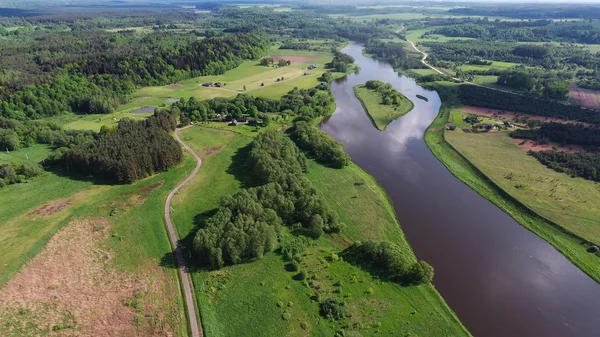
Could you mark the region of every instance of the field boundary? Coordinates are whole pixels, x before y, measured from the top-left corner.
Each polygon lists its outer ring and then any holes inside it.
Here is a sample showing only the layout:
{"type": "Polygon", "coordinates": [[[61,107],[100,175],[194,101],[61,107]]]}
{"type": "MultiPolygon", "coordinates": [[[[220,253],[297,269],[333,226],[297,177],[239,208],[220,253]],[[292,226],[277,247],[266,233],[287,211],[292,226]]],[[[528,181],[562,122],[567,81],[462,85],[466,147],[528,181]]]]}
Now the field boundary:
{"type": "MultiPolygon", "coordinates": [[[[498,185],[471,162],[445,139],[444,130],[435,131],[429,128],[425,131],[425,141],[430,150],[439,161],[458,179],[484,198],[492,203],[510,216],[518,223],[531,232],[550,244],[565,257],[596,282],[600,283],[600,276],[592,270],[588,269],[587,264],[583,263],[573,255],[569,254],[568,247],[564,246],[557,241],[548,233],[541,231],[537,232],[533,223],[537,222],[539,225],[548,227],[559,232],[579,246],[595,244],[589,240],[585,239],[554,222],[539,214],[511,195],[498,185]],[[432,144],[433,139],[428,139],[428,135],[432,136],[436,134],[439,135],[443,145],[448,147],[451,152],[448,154],[457,156],[460,164],[473,173],[475,178],[480,180],[483,186],[487,187],[493,193],[497,193],[499,197],[507,203],[505,204],[496,201],[488,194],[474,187],[474,183],[460,176],[452,169],[450,164],[446,162],[437,155],[432,144]],[[510,210],[511,206],[518,212],[521,212],[522,218],[510,210]]],[[[438,122],[444,118],[444,112],[440,111],[440,113],[432,123],[438,122]]],[[[582,248],[584,254],[592,254],[587,252],[582,248]]],[[[443,149],[438,149],[438,151],[443,151],[443,149]]]]}

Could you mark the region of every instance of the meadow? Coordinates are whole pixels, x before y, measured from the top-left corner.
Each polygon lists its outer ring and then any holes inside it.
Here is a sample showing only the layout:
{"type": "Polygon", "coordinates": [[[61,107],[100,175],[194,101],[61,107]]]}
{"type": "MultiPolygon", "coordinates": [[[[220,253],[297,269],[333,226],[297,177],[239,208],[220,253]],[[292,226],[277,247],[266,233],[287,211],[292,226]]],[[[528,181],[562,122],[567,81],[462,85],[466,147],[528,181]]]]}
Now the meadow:
{"type": "MultiPolygon", "coordinates": [[[[88,331],[102,326],[88,325],[89,317],[95,310],[123,312],[125,316],[116,315],[113,319],[121,321],[112,328],[125,328],[149,335],[158,331],[178,336],[187,336],[186,320],[179,288],[179,281],[176,269],[159,267],[170,255],[171,249],[164,223],[163,205],[167,192],[187,175],[195,163],[187,156],[184,163],[168,172],[158,174],[130,185],[103,185],[84,179],[66,177],[61,174],[48,172],[25,183],[12,185],[0,189],[0,234],[0,286],[10,285],[9,280],[32,272],[29,263],[37,264],[37,258],[48,259],[58,266],[72,279],[88,279],[92,270],[102,269],[108,275],[120,275],[113,281],[118,283],[124,298],[110,298],[117,301],[119,307],[114,307],[115,302],[100,310],[94,303],[103,301],[104,284],[111,281],[100,278],[92,285],[82,281],[78,294],[93,293],[78,303],[68,302],[70,287],[61,287],[61,274],[48,273],[31,286],[42,286],[53,290],[43,296],[59,298],[57,305],[53,299],[26,297],[35,293],[35,289],[23,284],[28,315],[11,314],[19,310],[6,303],[0,304],[0,324],[12,327],[9,336],[30,335],[53,329],[54,316],[47,316],[47,310],[58,311],[57,306],[74,317],[75,322],[64,327],[68,331],[88,331]],[[82,222],[97,224],[89,228],[90,233],[106,230],[106,236],[93,242],[92,251],[107,255],[104,259],[88,261],[85,269],[74,269],[60,261],[53,261],[54,255],[45,251],[47,244],[56,233],[70,232],[82,222]],[[51,301],[53,309],[48,309],[46,300],[51,301]],[[132,303],[123,308],[121,303],[132,303]]],[[[73,243],[53,241],[53,245],[73,247],[73,243]]],[[[75,237],[73,242],[83,241],[82,237],[75,237]]],[[[63,323],[57,323],[58,328],[63,328],[63,323]]],[[[76,253],[86,255],[87,251],[76,253]]]]}
{"type": "MultiPolygon", "coordinates": [[[[460,131],[444,131],[452,112],[460,113],[460,106],[452,105],[452,98],[447,97],[438,115],[425,135],[425,141],[432,152],[456,177],[511,216],[522,225],[547,241],[596,281],[600,282],[600,267],[597,256],[586,251],[589,245],[562,229],[561,226],[580,235],[586,235],[590,240],[597,237],[594,222],[593,212],[598,213],[597,207],[585,202],[584,196],[598,201],[600,191],[596,185],[588,181],[559,174],[547,168],[532,158],[511,142],[506,134],[464,134],[460,131]],[[574,197],[571,189],[581,189],[582,193],[574,197]],[[574,206],[580,213],[568,209],[574,206]],[[552,223],[537,214],[550,218],[552,223]],[[507,167],[506,162],[514,163],[507,167]]],[[[437,89],[447,91],[443,85],[436,84],[437,89]]]]}
{"type": "Polygon", "coordinates": [[[374,126],[381,131],[385,130],[388,124],[409,112],[414,106],[411,100],[400,94],[403,99],[399,106],[382,104],[380,95],[374,91],[369,89],[364,85],[359,85],[354,87],[354,91],[356,96],[362,104],[365,111],[370,118],[374,126]]]}
{"type": "MultiPolygon", "coordinates": [[[[352,242],[358,240],[389,240],[398,243],[405,254],[415,258],[395,218],[394,211],[385,194],[372,177],[354,165],[339,170],[324,167],[311,160],[307,176],[325,200],[336,212],[346,227],[341,234],[322,237],[309,247],[300,267],[311,275],[310,287],[295,279],[297,272],[288,271],[287,262],[276,252],[269,253],[259,260],[223,268],[217,271],[197,270],[192,275],[206,336],[251,335],[278,335],[284,330],[288,336],[331,335],[340,329],[350,327],[364,335],[373,335],[398,333],[398,323],[403,334],[447,336],[462,336],[468,334],[431,285],[403,287],[391,282],[381,280],[358,267],[337,258],[337,254],[352,242]],[[343,298],[353,316],[348,322],[330,321],[319,316],[319,302],[329,297],[343,298]]],[[[244,182],[244,175],[240,160],[252,137],[225,130],[210,129],[198,126],[181,131],[181,136],[203,159],[203,165],[198,175],[173,200],[174,222],[182,238],[187,236],[216,208],[221,197],[239,191],[244,182]]],[[[292,235],[284,233],[282,241],[290,239],[292,235]]]]}

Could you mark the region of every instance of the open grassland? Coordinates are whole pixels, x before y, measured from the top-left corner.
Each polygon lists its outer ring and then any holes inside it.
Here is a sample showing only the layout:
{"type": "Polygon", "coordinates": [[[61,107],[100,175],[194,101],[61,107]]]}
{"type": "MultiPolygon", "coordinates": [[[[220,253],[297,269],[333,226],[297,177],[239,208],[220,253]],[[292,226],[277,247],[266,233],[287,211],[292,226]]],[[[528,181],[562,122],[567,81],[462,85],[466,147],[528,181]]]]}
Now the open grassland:
{"type": "Polygon", "coordinates": [[[592,242],[600,243],[600,185],[581,178],[573,178],[565,174],[559,173],[541,164],[534,158],[528,155],[512,142],[510,137],[506,134],[468,134],[461,132],[446,133],[446,140],[458,151],[503,189],[510,194],[541,215],[558,223],[568,230],[592,242]],[[512,163],[507,167],[506,162],[512,163]]]}
{"type": "Polygon", "coordinates": [[[7,163],[39,163],[46,158],[50,152],[50,150],[48,146],[44,144],[36,144],[27,148],[23,148],[15,151],[6,152],[8,151],[0,151],[0,164],[7,163]]]}
{"type": "MultiPolygon", "coordinates": [[[[229,336],[242,335],[263,336],[280,335],[283,330],[287,336],[332,335],[341,328],[340,323],[320,318],[318,302],[330,297],[344,298],[352,315],[350,327],[364,335],[412,334],[422,336],[464,336],[468,334],[432,286],[402,287],[394,283],[379,280],[362,269],[332,257],[355,239],[391,240],[400,245],[405,253],[414,256],[395,219],[392,207],[385,194],[372,177],[353,164],[341,170],[327,168],[310,161],[308,177],[347,226],[341,235],[320,238],[309,248],[300,268],[313,275],[310,288],[294,278],[298,272],[289,272],[283,258],[273,251],[258,261],[223,268],[217,271],[198,270],[192,274],[206,336],[229,336]]],[[[245,175],[240,162],[244,149],[253,138],[223,130],[194,127],[181,131],[181,136],[203,159],[203,165],[199,173],[173,200],[174,222],[182,238],[192,232],[218,205],[219,198],[240,190],[245,175]]],[[[291,234],[284,234],[284,240],[291,234]]]]}
{"type": "Polygon", "coordinates": [[[11,326],[8,336],[51,335],[53,330],[64,330],[65,334],[97,335],[96,327],[105,329],[100,333],[148,336],[164,335],[187,336],[186,320],[180,293],[177,269],[159,267],[171,261],[171,250],[163,220],[163,205],[166,194],[193,168],[194,161],[187,156],[183,164],[172,170],[129,185],[97,185],[89,181],[72,179],[48,172],[24,184],[16,184],[0,189],[0,263],[0,285],[4,301],[0,300],[0,326],[11,326]],[[25,295],[13,296],[17,288],[25,295]],[[91,241],[86,241],[89,235],[99,236],[91,241]],[[102,319],[97,313],[113,315],[102,319]],[[68,316],[56,316],[63,311],[68,316]],[[101,324],[94,324],[99,320],[107,320],[101,324]],[[59,231],[63,234],[53,237],[59,231]]]}
{"type": "Polygon", "coordinates": [[[359,85],[354,87],[355,94],[362,104],[365,111],[369,116],[372,122],[376,128],[382,131],[386,129],[387,125],[393,121],[409,112],[414,106],[411,100],[402,95],[402,100],[399,106],[393,105],[386,105],[381,103],[381,96],[374,91],[369,89],[364,85],[359,85]]]}
{"type": "MultiPolygon", "coordinates": [[[[587,252],[588,245],[568,233],[558,226],[540,217],[533,211],[526,209],[530,207],[549,216],[558,216],[551,221],[562,221],[570,216],[572,220],[580,224],[571,227],[586,235],[595,235],[592,224],[589,217],[593,211],[583,211],[581,220],[575,213],[562,208],[567,204],[562,202],[574,202],[573,206],[595,208],[598,215],[597,207],[583,202],[582,198],[572,196],[571,188],[583,188],[582,193],[598,200],[598,187],[592,183],[563,176],[546,168],[528,156],[508,140],[508,144],[497,144],[493,138],[482,140],[488,146],[477,145],[479,138],[471,138],[467,146],[477,149],[477,154],[474,158],[474,150],[467,149],[465,153],[470,153],[470,159],[458,152],[444,138],[449,136],[453,141],[462,136],[459,132],[444,131],[443,127],[447,124],[452,108],[443,105],[440,113],[425,135],[425,141],[433,153],[454,175],[481,195],[492,202],[522,225],[550,243],[592,278],[600,283],[600,266],[598,256],[587,252]],[[500,172],[499,165],[494,170],[480,165],[481,160],[476,157],[481,156],[489,162],[502,161],[504,172],[500,172]],[[563,201],[555,201],[559,190],[559,198],[565,198],[563,201]],[[497,175],[495,179],[489,176],[487,172],[497,175]],[[519,163],[509,167],[505,163],[519,163]],[[527,186],[519,186],[526,184],[532,184],[529,190],[527,186]],[[564,212],[560,216],[554,212],[564,212]],[[508,191],[501,187],[506,186],[508,191]]],[[[465,134],[464,137],[496,137],[502,141],[503,134],[485,135],[465,134]]]]}

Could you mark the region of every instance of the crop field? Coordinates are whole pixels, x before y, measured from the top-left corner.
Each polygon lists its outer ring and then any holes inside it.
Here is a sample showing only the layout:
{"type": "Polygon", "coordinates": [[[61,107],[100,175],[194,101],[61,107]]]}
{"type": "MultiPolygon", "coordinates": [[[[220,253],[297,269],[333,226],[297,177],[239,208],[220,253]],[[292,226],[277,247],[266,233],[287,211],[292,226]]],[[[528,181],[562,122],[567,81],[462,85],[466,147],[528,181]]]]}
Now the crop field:
{"type": "MultiPolygon", "coordinates": [[[[216,271],[201,270],[193,273],[196,294],[202,313],[203,327],[207,336],[233,335],[276,335],[285,330],[289,336],[331,335],[340,328],[339,324],[319,317],[318,298],[342,297],[347,301],[349,310],[353,315],[351,322],[363,335],[396,333],[400,321],[403,327],[401,332],[419,335],[462,336],[467,334],[432,286],[402,287],[394,283],[382,281],[356,266],[331,258],[351,242],[361,239],[388,240],[398,243],[406,254],[413,254],[396,221],[392,207],[385,194],[372,177],[354,165],[341,170],[327,168],[310,161],[308,177],[317,189],[346,225],[346,229],[342,234],[318,239],[308,250],[301,267],[314,276],[313,286],[318,284],[318,291],[294,279],[296,273],[288,272],[283,257],[272,251],[263,258],[249,263],[226,267],[216,271]]],[[[182,237],[188,235],[216,207],[221,197],[239,191],[244,178],[239,161],[240,154],[252,138],[224,130],[195,127],[182,131],[181,135],[203,159],[203,165],[197,177],[176,196],[173,202],[175,224],[182,237]]],[[[284,234],[283,241],[290,234],[284,234]]]]}
{"type": "Polygon", "coordinates": [[[53,173],[45,173],[25,184],[10,185],[0,190],[0,234],[0,325],[10,328],[7,336],[44,335],[62,329],[66,335],[133,334],[186,336],[187,331],[176,269],[158,267],[171,250],[163,220],[163,204],[166,193],[192,169],[194,161],[187,157],[183,164],[172,170],[129,185],[102,185],[83,179],[72,179],[53,173]],[[106,323],[89,324],[98,321],[106,323]]]}
{"type": "Polygon", "coordinates": [[[595,109],[600,110],[600,96],[598,91],[580,88],[573,84],[569,88],[569,95],[573,100],[577,104],[590,109],[595,109]]]}
{"type": "Polygon", "coordinates": [[[538,213],[555,221],[568,230],[593,242],[600,242],[600,225],[597,220],[597,215],[600,211],[600,189],[597,184],[580,178],[573,178],[565,174],[559,173],[544,166],[534,158],[529,156],[511,141],[510,137],[505,134],[467,134],[459,132],[452,133],[448,132],[446,136],[447,141],[502,188],[532,209],[538,213]],[[513,163],[509,166],[505,166],[507,162],[513,163]]]}

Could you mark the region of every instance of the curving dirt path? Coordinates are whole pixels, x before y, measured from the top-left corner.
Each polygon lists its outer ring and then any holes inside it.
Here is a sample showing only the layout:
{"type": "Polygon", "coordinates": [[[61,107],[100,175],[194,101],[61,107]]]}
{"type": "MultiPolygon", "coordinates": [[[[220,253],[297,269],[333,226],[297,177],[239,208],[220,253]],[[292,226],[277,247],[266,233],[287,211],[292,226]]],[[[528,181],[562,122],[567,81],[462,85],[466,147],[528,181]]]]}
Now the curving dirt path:
{"type": "Polygon", "coordinates": [[[190,175],[170,192],[165,203],[165,218],[172,246],[174,247],[178,266],[182,281],[184,294],[186,302],[188,317],[192,333],[192,337],[200,337],[202,334],[200,330],[197,318],[196,310],[194,305],[195,301],[193,296],[191,282],[179,242],[179,241],[170,216],[171,210],[171,202],[173,197],[178,190],[191,180],[199,171],[202,162],[200,157],[185,143],[179,138],[178,132],[186,127],[180,129],[176,129],[174,134],[177,141],[188,151],[193,155],[197,163],[195,168],[190,175]]]}

